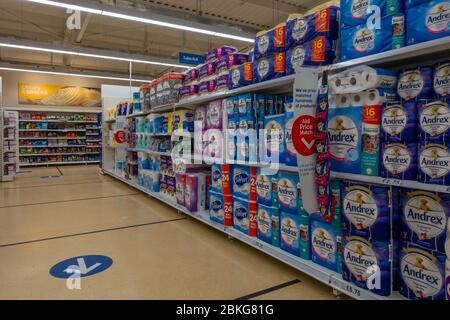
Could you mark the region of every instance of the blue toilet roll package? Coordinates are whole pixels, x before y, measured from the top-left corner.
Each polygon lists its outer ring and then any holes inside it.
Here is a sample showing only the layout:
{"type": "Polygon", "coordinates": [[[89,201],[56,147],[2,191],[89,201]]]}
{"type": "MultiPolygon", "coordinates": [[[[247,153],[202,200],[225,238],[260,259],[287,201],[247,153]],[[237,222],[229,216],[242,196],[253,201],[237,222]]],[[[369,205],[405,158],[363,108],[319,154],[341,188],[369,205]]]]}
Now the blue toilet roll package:
{"type": "Polygon", "coordinates": [[[289,16],[286,25],[286,47],[289,48],[308,42],[319,36],[323,36],[330,40],[338,40],[339,24],[339,7],[332,4],[327,6],[314,8],[304,15],[300,14],[293,14],[289,16]]]}
{"type": "Polygon", "coordinates": [[[405,42],[404,35],[404,14],[395,14],[397,15],[388,16],[381,19],[381,29],[369,29],[366,24],[358,25],[353,27],[349,27],[341,29],[341,61],[344,61],[354,59],[403,47],[405,42]]]}
{"type": "Polygon", "coordinates": [[[273,55],[267,57],[263,57],[256,60],[253,64],[253,79],[254,83],[258,83],[280,77],[285,75],[286,67],[285,61],[286,57],[285,52],[278,52],[273,55]]]}
{"type": "Polygon", "coordinates": [[[316,38],[312,41],[292,47],[286,51],[286,75],[289,75],[295,73],[295,67],[300,67],[304,65],[308,66],[316,66],[332,64],[336,58],[335,54],[335,50],[336,42],[330,40],[323,36],[321,36],[316,38]]]}
{"type": "Polygon", "coordinates": [[[281,23],[273,28],[272,29],[259,32],[256,36],[254,47],[254,53],[253,58],[258,59],[262,57],[266,57],[273,56],[276,52],[285,52],[285,35],[286,27],[285,23],[281,23]]]}
{"type": "Polygon", "coordinates": [[[411,7],[415,3],[410,1],[410,6],[406,11],[406,42],[408,46],[427,41],[450,36],[450,26],[449,22],[450,12],[450,2],[447,0],[434,0],[421,3],[417,2],[418,4],[411,7]]]}
{"type": "Polygon", "coordinates": [[[397,92],[401,99],[405,100],[422,99],[429,99],[433,97],[433,68],[429,67],[417,67],[419,68],[406,69],[400,74],[399,79],[397,85],[397,92]]]}
{"type": "Polygon", "coordinates": [[[371,12],[367,13],[368,9],[372,6],[376,6],[380,8],[380,16],[383,17],[404,12],[404,5],[403,1],[395,0],[340,0],[341,26],[342,28],[365,24],[370,16],[371,16],[375,13],[371,12]]]}

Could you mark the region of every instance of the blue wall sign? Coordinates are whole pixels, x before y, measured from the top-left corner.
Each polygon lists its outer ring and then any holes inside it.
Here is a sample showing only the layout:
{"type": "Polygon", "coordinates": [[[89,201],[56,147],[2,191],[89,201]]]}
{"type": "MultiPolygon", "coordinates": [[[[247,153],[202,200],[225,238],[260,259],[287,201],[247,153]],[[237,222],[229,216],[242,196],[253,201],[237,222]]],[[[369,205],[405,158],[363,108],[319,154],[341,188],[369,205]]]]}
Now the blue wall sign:
{"type": "Polygon", "coordinates": [[[199,55],[195,54],[187,53],[180,52],[179,55],[179,62],[182,63],[186,64],[197,65],[205,62],[205,58],[203,55],[199,55]]]}
{"type": "Polygon", "coordinates": [[[112,259],[106,256],[96,255],[88,255],[86,256],[81,256],[68,259],[60,262],[53,266],[50,270],[51,275],[57,278],[61,278],[66,279],[70,277],[74,276],[74,274],[79,274],[79,277],[86,277],[91,276],[104,271],[112,265],[113,261],[112,259]]]}

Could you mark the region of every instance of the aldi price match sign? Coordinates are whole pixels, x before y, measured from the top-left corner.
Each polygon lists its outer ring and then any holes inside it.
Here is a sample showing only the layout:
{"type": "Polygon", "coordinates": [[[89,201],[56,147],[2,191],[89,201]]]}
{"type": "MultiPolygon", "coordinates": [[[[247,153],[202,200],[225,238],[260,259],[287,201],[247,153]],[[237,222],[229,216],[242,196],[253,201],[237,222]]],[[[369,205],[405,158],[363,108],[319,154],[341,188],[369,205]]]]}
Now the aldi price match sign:
{"type": "Polygon", "coordinates": [[[315,177],[316,157],[315,137],[316,129],[316,109],[318,94],[319,72],[316,68],[297,68],[296,73],[293,91],[294,97],[294,105],[295,119],[292,130],[292,137],[295,148],[297,152],[297,158],[301,188],[303,205],[304,209],[310,214],[319,210],[317,199],[317,186],[315,177]]]}

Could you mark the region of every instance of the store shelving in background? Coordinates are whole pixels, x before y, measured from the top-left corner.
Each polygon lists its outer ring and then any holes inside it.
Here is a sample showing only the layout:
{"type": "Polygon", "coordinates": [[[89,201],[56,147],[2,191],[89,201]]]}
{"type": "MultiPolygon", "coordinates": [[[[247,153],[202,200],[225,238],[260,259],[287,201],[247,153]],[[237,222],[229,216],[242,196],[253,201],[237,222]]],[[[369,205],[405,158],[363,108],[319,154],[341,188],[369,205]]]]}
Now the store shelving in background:
{"type": "Polygon", "coordinates": [[[97,117],[97,113],[37,111],[19,111],[19,135],[18,140],[19,148],[20,166],[42,166],[66,164],[80,164],[99,163],[100,150],[99,145],[101,124],[98,123],[97,117]]]}
{"type": "Polygon", "coordinates": [[[18,137],[18,113],[13,111],[5,111],[0,107],[0,139],[2,146],[0,154],[1,158],[0,161],[1,171],[0,173],[1,177],[1,181],[12,181],[14,178],[18,169],[18,162],[19,162],[17,141],[18,137]]]}

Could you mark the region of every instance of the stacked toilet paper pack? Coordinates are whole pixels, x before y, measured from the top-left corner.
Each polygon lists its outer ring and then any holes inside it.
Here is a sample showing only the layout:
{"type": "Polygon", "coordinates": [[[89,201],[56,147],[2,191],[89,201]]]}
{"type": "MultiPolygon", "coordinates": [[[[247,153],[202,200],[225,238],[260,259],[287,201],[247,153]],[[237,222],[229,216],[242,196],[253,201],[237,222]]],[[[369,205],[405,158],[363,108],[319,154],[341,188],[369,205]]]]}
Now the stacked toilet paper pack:
{"type": "Polygon", "coordinates": [[[398,228],[399,222],[398,190],[396,188],[362,184],[344,181],[341,185],[341,198],[343,237],[343,279],[352,282],[359,287],[372,291],[378,295],[389,296],[393,290],[398,290],[398,248],[399,232],[398,228]],[[378,273],[378,286],[369,278],[378,273]]]}
{"type": "Polygon", "coordinates": [[[332,1],[316,7],[303,14],[293,14],[289,16],[286,25],[286,75],[295,73],[295,68],[305,65],[311,65],[315,66],[331,64],[336,58],[335,53],[337,49],[337,42],[339,34],[339,1],[332,1]]]}
{"type": "Polygon", "coordinates": [[[400,293],[408,298],[418,300],[444,300],[446,293],[448,298],[448,261],[450,245],[449,236],[450,196],[431,192],[402,189],[401,230],[400,273],[400,293]]]}
{"type": "Polygon", "coordinates": [[[450,4],[449,0],[405,0],[406,12],[406,31],[407,45],[411,45],[448,36],[450,35],[450,27],[448,22],[449,18],[450,4]]]}
{"type": "Polygon", "coordinates": [[[280,77],[285,75],[286,67],[285,63],[286,59],[285,54],[285,41],[286,23],[282,23],[269,30],[265,30],[257,33],[254,46],[254,51],[253,55],[254,59],[253,64],[253,79],[254,83],[258,83],[280,77]]]}
{"type": "Polygon", "coordinates": [[[329,80],[330,96],[330,105],[328,113],[328,131],[330,144],[331,167],[333,171],[374,176],[379,176],[380,134],[381,111],[384,104],[398,100],[396,91],[397,75],[394,71],[364,66],[350,69],[330,76],[329,80]]]}
{"type": "Polygon", "coordinates": [[[403,47],[405,40],[405,22],[403,1],[377,0],[368,1],[366,0],[341,0],[340,5],[341,9],[340,54],[341,61],[350,60],[403,47]],[[378,19],[381,21],[377,21],[377,15],[379,11],[378,19]]]}
{"type": "Polygon", "coordinates": [[[230,165],[220,164],[213,164],[211,167],[211,182],[209,190],[209,206],[210,218],[211,220],[226,226],[232,226],[233,224],[232,198],[231,175],[231,169],[230,165]]]}

